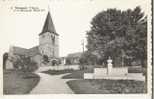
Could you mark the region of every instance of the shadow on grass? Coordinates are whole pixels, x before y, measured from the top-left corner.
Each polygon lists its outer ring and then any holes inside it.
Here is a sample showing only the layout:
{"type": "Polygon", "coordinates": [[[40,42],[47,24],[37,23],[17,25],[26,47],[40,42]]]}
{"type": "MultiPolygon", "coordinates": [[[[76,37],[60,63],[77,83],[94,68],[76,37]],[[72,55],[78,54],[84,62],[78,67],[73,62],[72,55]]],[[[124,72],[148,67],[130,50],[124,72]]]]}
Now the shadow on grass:
{"type": "Polygon", "coordinates": [[[69,86],[74,92],[74,93],[79,94],[117,94],[122,93],[129,94],[142,93],[146,93],[146,89],[145,85],[146,86],[144,82],[142,81],[125,80],[113,80],[99,79],[95,79],[87,80],[81,79],[83,80],[72,80],[67,82],[67,83],[69,86]]]}
{"type": "Polygon", "coordinates": [[[8,94],[6,95],[13,94],[26,94],[30,93],[30,92],[38,83],[40,79],[41,78],[37,75],[33,73],[29,72],[25,72],[17,70],[4,70],[3,73],[3,94],[8,94]]]}

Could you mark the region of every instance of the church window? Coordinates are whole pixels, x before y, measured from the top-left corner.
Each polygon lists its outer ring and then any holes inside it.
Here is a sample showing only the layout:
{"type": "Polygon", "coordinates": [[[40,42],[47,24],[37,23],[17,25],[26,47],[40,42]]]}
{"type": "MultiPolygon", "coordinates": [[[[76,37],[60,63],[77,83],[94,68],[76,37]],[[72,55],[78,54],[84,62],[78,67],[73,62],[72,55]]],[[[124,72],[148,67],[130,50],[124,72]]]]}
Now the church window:
{"type": "Polygon", "coordinates": [[[53,36],[52,38],[53,46],[55,43],[55,36],[53,36]]]}

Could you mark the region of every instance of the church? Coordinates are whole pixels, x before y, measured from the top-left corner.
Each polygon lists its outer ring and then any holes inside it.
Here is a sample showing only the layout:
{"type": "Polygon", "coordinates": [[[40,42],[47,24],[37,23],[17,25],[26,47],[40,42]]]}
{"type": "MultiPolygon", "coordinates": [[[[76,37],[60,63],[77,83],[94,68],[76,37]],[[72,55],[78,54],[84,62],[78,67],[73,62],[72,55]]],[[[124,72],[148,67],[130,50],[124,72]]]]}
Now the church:
{"type": "Polygon", "coordinates": [[[59,35],[56,31],[51,17],[50,12],[48,12],[44,25],[42,31],[39,35],[39,51],[42,56],[46,55],[51,61],[54,60],[59,57],[59,35]]]}
{"type": "Polygon", "coordinates": [[[55,65],[56,62],[58,62],[59,56],[59,34],[56,32],[55,27],[52,20],[51,15],[52,14],[48,11],[45,21],[43,28],[41,32],[38,36],[39,36],[39,45],[31,48],[29,49],[19,47],[15,46],[11,46],[9,50],[8,57],[8,58],[11,57],[16,57],[16,58],[20,56],[27,56],[31,58],[31,60],[35,61],[36,63],[41,64],[43,60],[43,57],[47,57],[49,61],[52,64],[50,65],[55,65]]]}

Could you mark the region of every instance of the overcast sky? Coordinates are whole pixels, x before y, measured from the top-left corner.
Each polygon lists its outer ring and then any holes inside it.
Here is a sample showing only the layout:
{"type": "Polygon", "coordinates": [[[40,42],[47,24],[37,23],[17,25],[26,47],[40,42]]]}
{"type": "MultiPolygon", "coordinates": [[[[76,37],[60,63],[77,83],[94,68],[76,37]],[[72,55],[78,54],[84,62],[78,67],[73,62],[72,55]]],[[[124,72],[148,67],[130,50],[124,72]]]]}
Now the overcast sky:
{"type": "Polygon", "coordinates": [[[141,6],[143,13],[144,11],[147,15],[147,0],[49,0],[51,1],[45,0],[4,0],[0,1],[0,37],[0,43],[1,47],[0,51],[1,55],[4,52],[8,51],[10,45],[23,47],[26,48],[30,48],[34,46],[38,45],[38,35],[41,31],[47,14],[48,9],[48,5],[50,5],[50,9],[51,15],[57,32],[60,36],[59,38],[60,45],[59,43],[60,49],[60,56],[65,56],[69,53],[78,52],[82,51],[81,41],[86,38],[86,31],[90,29],[90,22],[95,15],[99,12],[103,10],[105,10],[109,8],[115,8],[123,10],[125,10],[129,8],[133,9],[137,6],[141,6]],[[10,7],[16,7],[31,6],[38,7],[41,9],[45,9],[45,11],[39,12],[13,12],[10,7]]]}

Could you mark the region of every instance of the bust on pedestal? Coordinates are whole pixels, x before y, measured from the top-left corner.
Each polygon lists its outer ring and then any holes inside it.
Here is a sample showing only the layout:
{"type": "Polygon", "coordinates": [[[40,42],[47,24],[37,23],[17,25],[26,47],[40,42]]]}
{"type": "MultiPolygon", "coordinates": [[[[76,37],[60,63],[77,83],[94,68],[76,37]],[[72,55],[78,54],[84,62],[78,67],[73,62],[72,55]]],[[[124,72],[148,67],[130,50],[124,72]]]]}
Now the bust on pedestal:
{"type": "Polygon", "coordinates": [[[107,72],[109,76],[112,72],[112,60],[110,56],[109,59],[107,61],[107,71],[109,72],[107,72]]]}

